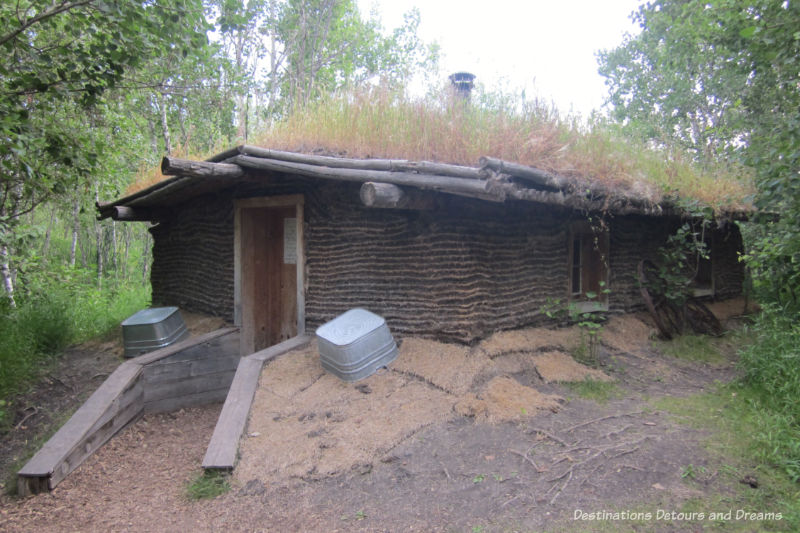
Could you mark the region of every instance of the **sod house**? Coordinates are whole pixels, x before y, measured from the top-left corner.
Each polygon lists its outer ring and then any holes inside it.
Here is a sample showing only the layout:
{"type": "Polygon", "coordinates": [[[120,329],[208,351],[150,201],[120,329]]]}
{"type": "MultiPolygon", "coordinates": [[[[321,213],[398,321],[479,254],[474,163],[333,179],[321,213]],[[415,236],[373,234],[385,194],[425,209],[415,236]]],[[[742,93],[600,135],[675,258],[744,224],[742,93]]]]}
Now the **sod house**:
{"type": "MultiPolygon", "coordinates": [[[[671,202],[650,200],[646,191],[636,187],[610,187],[492,158],[482,158],[478,167],[384,159],[348,159],[240,146],[204,161],[164,158],[162,172],[173,177],[114,201],[98,205],[99,217],[153,223],[152,303],[220,316],[241,327],[241,351],[247,354],[316,327],[350,308],[362,307],[384,316],[393,332],[468,343],[497,331],[548,322],[547,306],[570,303],[588,309],[628,312],[643,308],[636,269],[641,259],[652,259],[685,215],[671,202]]],[[[695,278],[696,293],[719,299],[740,294],[744,273],[738,257],[743,241],[735,221],[743,213],[731,211],[718,214],[714,226],[705,236],[711,258],[702,262],[695,278]]]]}

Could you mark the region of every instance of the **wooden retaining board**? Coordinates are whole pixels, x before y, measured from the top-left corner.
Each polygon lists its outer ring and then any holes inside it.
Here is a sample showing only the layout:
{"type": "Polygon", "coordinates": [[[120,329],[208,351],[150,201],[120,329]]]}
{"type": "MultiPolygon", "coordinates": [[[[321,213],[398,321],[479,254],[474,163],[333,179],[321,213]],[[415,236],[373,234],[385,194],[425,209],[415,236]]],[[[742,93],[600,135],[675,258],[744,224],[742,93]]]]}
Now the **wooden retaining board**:
{"type": "Polygon", "coordinates": [[[238,360],[238,328],[223,328],[196,338],[192,338],[124,362],[118,367],[58,431],[18,473],[18,493],[23,496],[52,489],[71,472],[122,428],[146,411],[160,411],[224,400],[238,360]],[[183,363],[187,385],[180,380],[170,379],[174,374],[161,371],[157,367],[183,363]],[[167,382],[176,389],[170,394],[164,392],[167,382]]]}
{"type": "Polygon", "coordinates": [[[239,352],[239,340],[237,335],[223,335],[186,350],[151,363],[144,368],[142,378],[144,385],[144,413],[171,411],[193,405],[224,402],[240,359],[239,352]]]}
{"type": "Polygon", "coordinates": [[[232,470],[235,466],[240,440],[245,428],[263,364],[268,360],[293,350],[306,346],[311,340],[311,335],[300,335],[255,353],[241,359],[205,455],[202,465],[204,469],[219,470],[232,470]]]}

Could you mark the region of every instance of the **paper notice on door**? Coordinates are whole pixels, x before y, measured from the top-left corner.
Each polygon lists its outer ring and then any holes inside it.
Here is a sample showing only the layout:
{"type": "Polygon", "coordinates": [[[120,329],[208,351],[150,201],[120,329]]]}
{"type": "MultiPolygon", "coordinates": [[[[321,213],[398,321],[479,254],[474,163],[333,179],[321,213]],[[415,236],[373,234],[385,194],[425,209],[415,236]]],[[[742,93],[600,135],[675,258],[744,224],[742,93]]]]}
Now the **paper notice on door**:
{"type": "Polygon", "coordinates": [[[283,260],[284,264],[297,264],[297,218],[285,218],[283,222],[284,226],[284,237],[283,260]]]}

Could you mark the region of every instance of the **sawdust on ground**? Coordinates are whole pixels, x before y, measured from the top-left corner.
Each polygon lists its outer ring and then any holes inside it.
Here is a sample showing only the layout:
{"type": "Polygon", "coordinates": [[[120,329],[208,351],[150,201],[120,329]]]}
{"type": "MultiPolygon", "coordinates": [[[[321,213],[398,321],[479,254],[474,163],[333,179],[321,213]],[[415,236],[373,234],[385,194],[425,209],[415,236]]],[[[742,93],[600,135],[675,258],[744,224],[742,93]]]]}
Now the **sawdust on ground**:
{"type": "Polygon", "coordinates": [[[444,344],[439,342],[412,337],[404,340],[401,345],[401,356],[391,365],[393,370],[397,370],[422,379],[437,387],[442,389],[451,394],[462,395],[469,391],[476,377],[490,367],[492,362],[483,352],[470,350],[460,345],[452,344],[444,344]]]}
{"type": "Polygon", "coordinates": [[[455,411],[458,415],[475,417],[477,420],[493,422],[517,420],[534,415],[539,411],[547,410],[556,412],[563,401],[562,397],[542,393],[533,388],[522,385],[511,377],[499,376],[491,379],[486,385],[484,390],[476,396],[466,395],[455,404],[455,411]]]}
{"type": "Polygon", "coordinates": [[[751,299],[747,300],[743,297],[736,298],[708,303],[706,305],[719,320],[723,322],[735,317],[755,313],[760,310],[759,304],[751,299]]]}
{"type": "Polygon", "coordinates": [[[589,379],[599,381],[611,381],[610,377],[600,370],[591,368],[577,362],[569,355],[561,351],[547,351],[533,356],[533,362],[539,374],[545,382],[549,383],[556,382],[570,382],[583,381],[589,379]]]}
{"type": "Polygon", "coordinates": [[[374,462],[391,456],[391,451],[425,427],[461,416],[470,416],[482,424],[520,420],[544,411],[557,411],[563,398],[536,390],[536,385],[556,381],[610,380],[604,373],[575,362],[565,351],[576,342],[577,329],[529,329],[498,333],[474,348],[416,338],[406,338],[401,341],[398,357],[389,367],[355,383],[347,383],[324,371],[320,363],[316,343],[284,355],[264,366],[251,410],[249,423],[240,450],[241,458],[234,473],[243,484],[256,479],[264,483],[284,484],[293,479],[318,479],[346,472],[368,470],[374,462]],[[514,377],[522,374],[537,376],[530,387],[514,377]]]}
{"type": "Polygon", "coordinates": [[[605,345],[617,351],[627,353],[636,353],[648,345],[655,331],[653,326],[649,323],[649,317],[643,314],[625,314],[611,317],[604,325],[600,335],[601,342],[605,345]]]}

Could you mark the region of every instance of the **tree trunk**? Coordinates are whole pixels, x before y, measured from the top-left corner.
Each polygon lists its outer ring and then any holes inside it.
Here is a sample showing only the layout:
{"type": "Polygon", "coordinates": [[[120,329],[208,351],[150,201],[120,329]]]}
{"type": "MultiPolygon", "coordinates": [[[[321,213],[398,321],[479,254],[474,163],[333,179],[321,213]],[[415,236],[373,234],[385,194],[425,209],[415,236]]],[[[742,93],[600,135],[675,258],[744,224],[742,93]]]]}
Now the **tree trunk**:
{"type": "MultiPolygon", "coordinates": [[[[158,136],[156,132],[156,127],[153,120],[151,115],[148,114],[147,120],[150,134],[150,139],[151,149],[153,154],[157,154],[161,151],[159,149],[158,136]]],[[[152,97],[151,102],[152,104],[152,97]]]]}
{"type": "Polygon", "coordinates": [[[118,269],[117,246],[117,241],[116,222],[112,220],[111,225],[111,254],[112,264],[114,272],[114,277],[118,279],[118,269]]]}
{"type": "Polygon", "coordinates": [[[90,237],[88,234],[88,230],[86,230],[86,234],[84,238],[78,238],[78,249],[80,253],[81,264],[82,268],[86,269],[88,265],[88,261],[87,254],[92,250],[87,250],[90,246],[90,237]]]}
{"type": "MultiPolygon", "coordinates": [[[[96,252],[97,282],[98,288],[102,288],[102,283],[104,271],[103,235],[104,229],[102,225],[99,221],[95,220],[94,223],[95,234],[96,252]]],[[[96,201],[99,202],[99,191],[95,190],[96,201]]]]}
{"type": "Polygon", "coordinates": [[[5,244],[0,244],[0,275],[2,278],[4,289],[9,300],[10,305],[12,308],[16,308],[16,302],[14,296],[14,285],[10,265],[10,256],[8,248],[5,244]]]}
{"type": "Polygon", "coordinates": [[[53,208],[51,214],[50,220],[47,228],[44,243],[42,249],[42,258],[44,262],[47,262],[47,258],[51,241],[52,230],[56,220],[56,210],[57,209],[53,208]]]}
{"type": "Polygon", "coordinates": [[[123,267],[124,268],[123,275],[123,279],[127,281],[128,277],[128,266],[129,252],[131,241],[131,233],[130,224],[123,224],[123,234],[124,246],[123,267]]]}
{"type": "Polygon", "coordinates": [[[75,267],[76,261],[76,253],[78,242],[78,235],[80,228],[79,214],[80,212],[80,198],[78,194],[76,194],[73,205],[72,220],[73,223],[72,228],[72,237],[70,251],[70,267],[75,267]]]}
{"type": "Polygon", "coordinates": [[[172,150],[170,133],[167,118],[167,109],[166,100],[163,94],[159,92],[158,101],[160,112],[161,125],[165,148],[165,154],[167,155],[171,154],[172,150]]]}
{"type": "Polygon", "coordinates": [[[143,284],[147,283],[148,279],[150,260],[149,261],[150,242],[150,238],[149,233],[145,227],[143,246],[142,257],[142,282],[143,284]]]}

